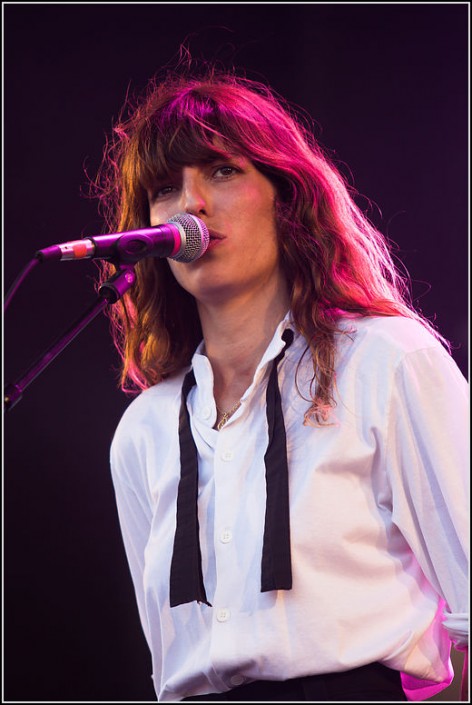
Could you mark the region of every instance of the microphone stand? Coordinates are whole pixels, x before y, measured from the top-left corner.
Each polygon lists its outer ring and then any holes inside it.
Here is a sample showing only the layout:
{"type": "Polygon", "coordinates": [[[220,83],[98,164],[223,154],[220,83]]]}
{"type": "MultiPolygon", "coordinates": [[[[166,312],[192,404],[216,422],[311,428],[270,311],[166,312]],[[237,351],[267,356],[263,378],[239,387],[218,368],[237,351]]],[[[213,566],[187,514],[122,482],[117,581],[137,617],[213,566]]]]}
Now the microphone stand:
{"type": "Polygon", "coordinates": [[[39,375],[65,348],[107,305],[116,303],[135,283],[136,275],[133,264],[119,264],[117,272],[99,288],[99,297],[63,334],[37,359],[17,382],[7,385],[4,396],[4,410],[8,411],[14,407],[22,397],[24,391],[39,375]]]}

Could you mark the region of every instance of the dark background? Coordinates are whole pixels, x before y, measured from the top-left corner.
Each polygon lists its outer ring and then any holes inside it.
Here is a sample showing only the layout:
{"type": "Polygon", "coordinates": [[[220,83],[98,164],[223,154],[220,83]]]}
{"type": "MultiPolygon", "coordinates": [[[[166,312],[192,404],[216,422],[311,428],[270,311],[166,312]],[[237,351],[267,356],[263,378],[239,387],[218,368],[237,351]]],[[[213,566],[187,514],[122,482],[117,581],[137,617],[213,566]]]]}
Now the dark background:
{"type": "MultiPolygon", "coordinates": [[[[467,89],[468,4],[96,4],[6,4],[4,8],[4,280],[7,288],[38,248],[105,231],[95,202],[82,196],[87,187],[84,166],[92,176],[98,168],[106,136],[124,101],[127,90],[142,90],[153,73],[174,60],[185,37],[194,56],[243,67],[249,78],[266,80],[290,101],[301,106],[316,121],[318,138],[337,160],[350,168],[356,188],[376,205],[368,212],[374,223],[396,243],[413,280],[413,294],[417,304],[454,346],[453,356],[467,374],[468,274],[467,185],[467,89]]],[[[118,359],[110,339],[107,320],[101,315],[30,385],[21,401],[4,418],[5,519],[4,560],[4,697],[11,701],[154,701],[149,654],[143,638],[119,530],[108,463],[108,448],[116,425],[129,400],[116,388],[118,359]]],[[[34,359],[94,300],[94,262],[45,263],[34,271],[19,290],[5,317],[4,381],[16,381],[34,359]]]]}

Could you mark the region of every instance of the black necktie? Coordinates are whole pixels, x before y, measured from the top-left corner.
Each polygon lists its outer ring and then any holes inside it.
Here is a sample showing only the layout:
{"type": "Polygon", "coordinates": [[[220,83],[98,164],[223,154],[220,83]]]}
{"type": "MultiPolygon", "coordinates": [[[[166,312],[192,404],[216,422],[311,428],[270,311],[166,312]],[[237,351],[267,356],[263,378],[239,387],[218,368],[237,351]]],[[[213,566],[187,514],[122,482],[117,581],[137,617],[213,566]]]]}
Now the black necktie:
{"type": "MultiPolygon", "coordinates": [[[[287,328],[282,337],[286,345],[273,362],[266,393],[266,408],[268,427],[268,446],[265,455],[267,500],[261,569],[261,592],[292,588],[288,483],[288,469],[286,447],[286,438],[278,380],[278,364],[293,341],[294,333],[287,328]]],[[[198,452],[191,432],[187,401],[188,394],[196,382],[192,369],[186,376],[183,383],[179,421],[179,433],[181,472],[177,500],[177,518],[170,577],[170,607],[196,600],[209,605],[203,581],[197,502],[198,496],[198,452]]]]}

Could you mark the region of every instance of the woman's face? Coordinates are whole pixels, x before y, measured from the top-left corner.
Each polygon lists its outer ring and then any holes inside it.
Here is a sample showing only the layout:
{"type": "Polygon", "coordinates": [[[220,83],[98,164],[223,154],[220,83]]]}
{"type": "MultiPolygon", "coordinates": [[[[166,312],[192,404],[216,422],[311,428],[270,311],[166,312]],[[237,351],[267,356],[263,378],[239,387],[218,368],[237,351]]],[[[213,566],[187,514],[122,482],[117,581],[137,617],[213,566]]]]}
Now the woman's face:
{"type": "Polygon", "coordinates": [[[259,172],[249,160],[241,156],[219,159],[209,164],[184,167],[170,178],[157,184],[148,194],[151,225],[160,225],[178,213],[188,213],[202,219],[210,231],[210,245],[202,257],[188,264],[169,259],[170,268],[180,285],[202,303],[215,303],[240,294],[248,294],[284,278],[280,264],[275,213],[276,190],[272,182],[259,172]]]}

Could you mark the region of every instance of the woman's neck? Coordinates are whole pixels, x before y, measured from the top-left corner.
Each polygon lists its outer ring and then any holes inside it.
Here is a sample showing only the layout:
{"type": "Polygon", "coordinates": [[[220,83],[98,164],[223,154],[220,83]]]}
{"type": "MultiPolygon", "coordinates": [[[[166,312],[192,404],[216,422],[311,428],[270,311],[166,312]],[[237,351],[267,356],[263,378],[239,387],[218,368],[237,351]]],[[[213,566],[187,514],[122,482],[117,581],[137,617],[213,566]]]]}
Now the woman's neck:
{"type": "Polygon", "coordinates": [[[205,353],[212,367],[214,378],[214,395],[217,406],[223,410],[230,409],[242,396],[252,381],[257,367],[280,322],[286,314],[289,308],[288,294],[284,291],[278,291],[276,296],[260,297],[257,301],[252,298],[248,301],[232,300],[214,307],[198,304],[205,345],[205,353]]]}

